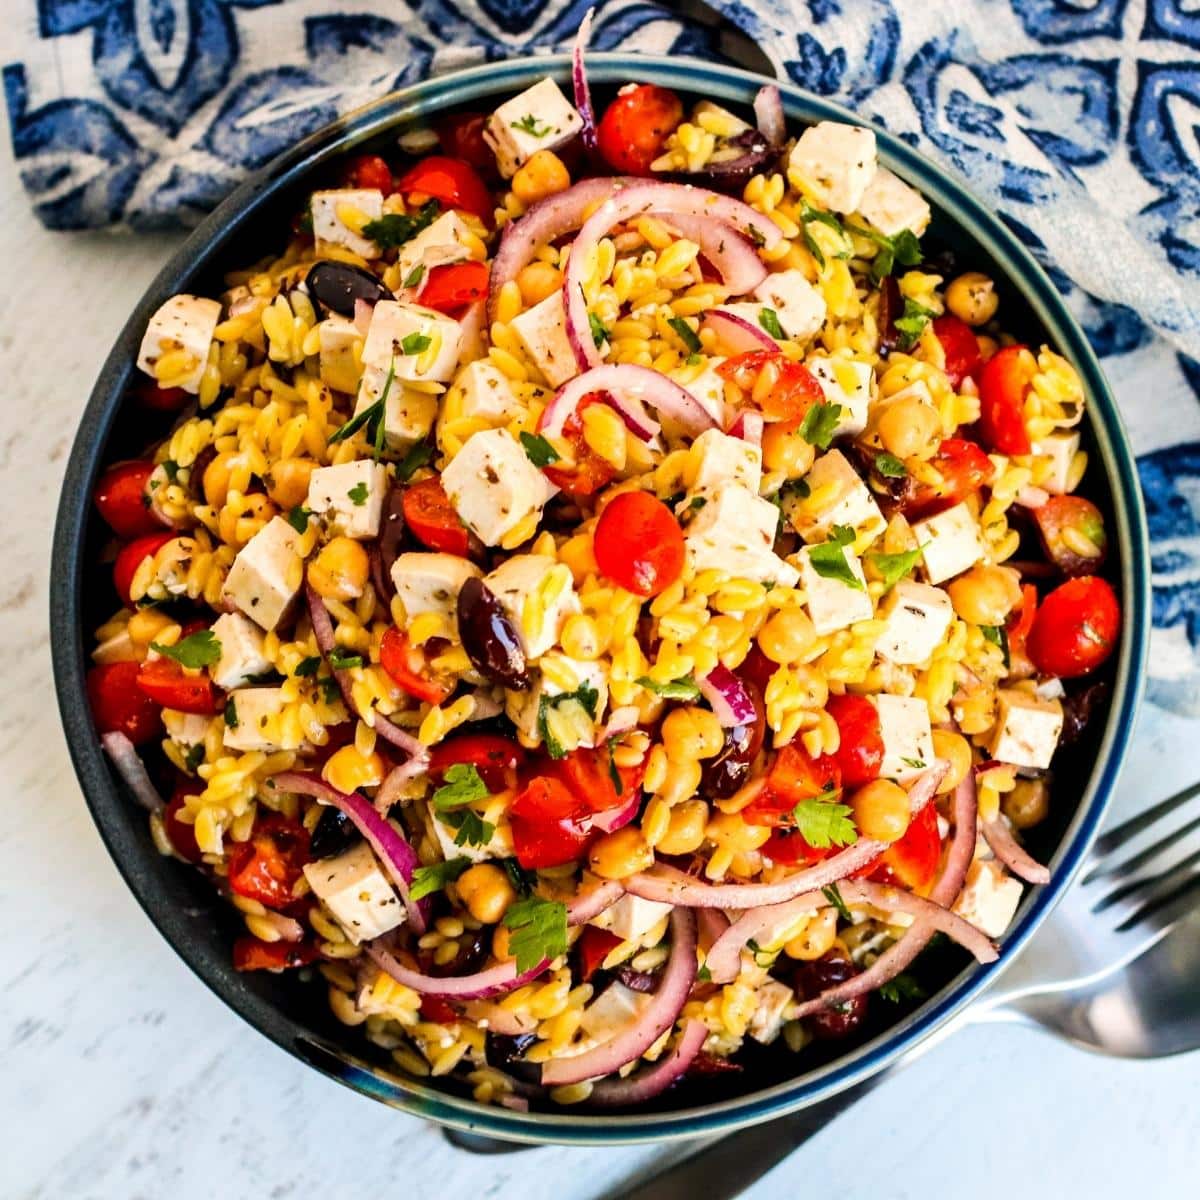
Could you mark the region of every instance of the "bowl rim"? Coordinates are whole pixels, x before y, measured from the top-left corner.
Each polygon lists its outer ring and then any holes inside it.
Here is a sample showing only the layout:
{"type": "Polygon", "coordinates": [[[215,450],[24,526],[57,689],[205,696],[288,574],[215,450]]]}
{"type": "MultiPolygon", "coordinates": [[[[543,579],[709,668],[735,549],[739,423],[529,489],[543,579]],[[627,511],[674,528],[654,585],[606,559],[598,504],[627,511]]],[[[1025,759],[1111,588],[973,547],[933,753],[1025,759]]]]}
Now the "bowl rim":
{"type": "Polygon", "coordinates": [[[384,1071],[336,1045],[316,1041],[188,938],[177,913],[156,908],[155,881],[134,868],[136,847],[115,815],[128,803],[100,749],[86,700],[82,611],[84,537],[93,483],[119,413],[146,320],[162,301],[219,258],[226,243],[272,199],[319,165],[390,129],[416,124],[444,109],[514,92],[544,76],[570,81],[570,55],[561,54],[488,64],[425,80],[350,112],[293,146],[256,171],[201,223],[156,276],[129,318],[100,372],[80,422],[67,466],[53,537],[50,598],[51,646],[58,703],[73,764],[94,822],[119,872],[156,928],[197,976],[243,1019],[286,1051],[365,1095],[425,1119],[514,1141],[600,1144],[671,1139],[732,1131],[821,1101],[916,1053],[998,977],[1024,946],[1073,879],[1096,835],[1128,747],[1144,679],[1149,629],[1149,544],[1135,461],[1111,392],[1085,336],[1042,268],[999,218],[959,180],[895,136],[831,101],[745,70],[694,59],[629,53],[595,53],[587,61],[593,83],[649,82],[744,105],[764,82],[778,83],[789,122],[828,120],[866,124],[876,133],[881,162],[918,188],[931,203],[982,245],[1046,331],[1046,337],[1079,371],[1088,396],[1088,418],[1111,493],[1125,618],[1108,718],[1087,786],[1052,859],[1052,882],[1026,894],[996,964],[969,964],[928,1001],[875,1038],[823,1067],[735,1099],[674,1111],[647,1114],[519,1113],[458,1097],[384,1071]]]}

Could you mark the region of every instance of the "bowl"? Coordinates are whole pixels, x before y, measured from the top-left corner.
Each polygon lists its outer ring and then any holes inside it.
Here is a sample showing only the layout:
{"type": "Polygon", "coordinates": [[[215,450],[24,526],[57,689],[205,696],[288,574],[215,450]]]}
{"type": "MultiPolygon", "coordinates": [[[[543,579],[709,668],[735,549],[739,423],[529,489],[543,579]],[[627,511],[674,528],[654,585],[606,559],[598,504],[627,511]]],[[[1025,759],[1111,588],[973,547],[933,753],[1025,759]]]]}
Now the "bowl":
{"type": "MultiPolygon", "coordinates": [[[[1148,542],[1133,457],[1110,392],[1088,343],[1047,276],[994,213],[953,178],[889,133],[877,129],[880,160],[925,193],[936,215],[925,243],[943,245],[996,277],[1012,332],[1044,339],[1075,364],[1088,396],[1089,494],[1104,510],[1117,560],[1125,622],[1121,645],[1109,665],[1112,702],[1059,768],[1055,812],[1030,847],[1052,866],[1052,883],[1027,893],[996,964],[979,966],[951,947],[935,964],[940,985],[931,997],[871,1026],[861,1044],[795,1058],[780,1046],[752,1057],[745,1071],[716,1085],[686,1085],[661,1097],[653,1107],[632,1114],[522,1113],[481,1105],[444,1083],[408,1079],[372,1056],[373,1046],[331,1018],[321,988],[261,972],[238,975],[231,966],[232,911],[197,871],[158,854],[146,829],[145,814],[124,791],[100,750],[86,699],[84,633],[109,615],[113,601],[93,572],[105,536],[91,512],[90,495],[102,464],[145,445],[146,420],[128,421],[124,403],[145,322],[162,301],[179,290],[216,294],[224,271],[253,261],[274,244],[304,191],[342,154],[391,142],[401,132],[455,108],[488,109],[548,74],[567,85],[570,61],[563,55],[489,65],[422,82],[349,114],[294,147],[248,179],[199,227],[155,279],[116,341],[87,404],[67,468],[54,536],[51,631],[58,699],[74,765],[99,832],[131,890],[171,946],[209,987],[251,1025],[306,1063],[365,1095],[426,1119],[515,1141],[595,1143],[659,1140],[724,1132],[816,1103],[915,1053],[993,981],[1044,921],[1079,866],[1100,824],[1131,736],[1148,635],[1148,542]]],[[[588,60],[592,83],[602,100],[628,80],[655,83],[688,94],[747,107],[763,79],[746,72],[706,62],[627,54],[595,54],[588,60]]],[[[854,121],[854,114],[784,83],[780,87],[789,122],[854,121]]]]}

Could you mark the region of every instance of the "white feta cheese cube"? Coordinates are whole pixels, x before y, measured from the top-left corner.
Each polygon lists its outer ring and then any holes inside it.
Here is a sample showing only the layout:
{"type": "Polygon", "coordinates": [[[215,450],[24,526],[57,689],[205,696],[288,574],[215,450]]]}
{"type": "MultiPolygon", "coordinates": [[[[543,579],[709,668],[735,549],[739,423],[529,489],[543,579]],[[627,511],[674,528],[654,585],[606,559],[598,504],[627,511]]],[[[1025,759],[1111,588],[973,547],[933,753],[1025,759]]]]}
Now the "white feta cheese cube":
{"type": "Polygon", "coordinates": [[[457,371],[462,335],[460,323],[436,311],[383,299],[375,304],[362,354],[364,367],[381,369],[384,379],[390,369],[397,380],[449,382],[457,371]]]}
{"type": "Polygon", "coordinates": [[[505,178],[511,178],[520,166],[539,150],[556,150],[572,140],[582,127],[582,120],[552,79],[546,78],[499,106],[485,124],[483,137],[495,154],[499,170],[505,178]]]}
{"type": "Polygon", "coordinates": [[[486,844],[478,845],[467,843],[456,845],[457,830],[435,817],[430,816],[433,831],[444,858],[448,861],[458,858],[466,858],[474,863],[511,857],[513,853],[511,829],[507,823],[501,822],[496,824],[494,833],[486,844]]]}
{"type": "Polygon", "coordinates": [[[379,532],[383,504],[388,488],[387,468],[381,463],[364,459],[333,466],[318,468],[311,475],[306,505],[313,514],[322,516],[329,531],[358,540],[374,538],[379,532]]]}
{"type": "Polygon", "coordinates": [[[876,645],[876,652],[896,665],[918,665],[926,663],[946,635],[954,616],[953,606],[948,595],[940,588],[906,579],[894,585],[880,613],[887,624],[876,645]]]}
{"type": "Polygon", "coordinates": [[[924,699],[881,694],[872,698],[879,716],[884,753],[879,775],[904,783],[912,780],[933,765],[935,759],[928,707],[924,699]]]}
{"type": "Polygon", "coordinates": [[[965,504],[960,503],[942,512],[913,524],[912,531],[923,551],[921,565],[930,583],[939,584],[967,570],[984,556],[985,548],[977,521],[965,504]]]}
{"type": "Polygon", "coordinates": [[[520,405],[514,393],[510,380],[487,359],[479,359],[472,362],[459,373],[455,382],[461,393],[461,413],[463,417],[475,417],[498,421],[506,420],[520,411],[520,405]]]}
{"type": "Polygon", "coordinates": [[[470,257],[468,242],[471,238],[470,230],[457,213],[452,210],[441,215],[426,228],[399,248],[397,259],[401,283],[408,280],[418,265],[424,269],[414,286],[419,290],[428,277],[428,272],[437,266],[460,262],[470,257]]]}
{"type": "Polygon", "coordinates": [[[589,924],[609,932],[623,941],[633,941],[641,938],[671,913],[672,905],[646,900],[627,893],[607,909],[590,920],[589,924]]]}
{"type": "Polygon", "coordinates": [[[211,631],[220,646],[220,657],[216,665],[209,670],[214,684],[226,691],[241,687],[254,678],[272,670],[272,664],[264,652],[264,637],[257,625],[239,612],[221,614],[211,626],[211,631]]]}
{"type": "MultiPolygon", "coordinates": [[[[792,269],[770,274],[756,289],[755,294],[765,307],[773,310],[786,337],[804,342],[816,335],[824,324],[826,313],[826,304],[822,295],[807,279],[801,270],[792,269]]],[[[762,324],[761,313],[758,324],[762,324]]]]}
{"type": "Polygon", "coordinates": [[[140,656],[138,648],[125,628],[97,645],[91,655],[94,662],[100,665],[126,661],[139,661],[140,656]]]}
{"type": "Polygon", "coordinates": [[[472,435],[443,472],[442,484],[463,522],[487,545],[496,546],[512,530],[533,514],[539,517],[544,505],[558,491],[529,459],[520,443],[505,429],[479,431],[472,435]]]}
{"type": "Polygon", "coordinates": [[[969,867],[964,888],[951,909],[988,936],[996,939],[1005,932],[1014,917],[1023,893],[1023,887],[1020,881],[1009,874],[1001,864],[994,860],[975,860],[969,867]]]}
{"type": "Polygon", "coordinates": [[[785,516],[807,543],[827,541],[835,525],[854,528],[861,542],[871,542],[885,530],[886,522],[872,494],[846,457],[838,450],[831,450],[817,459],[805,478],[808,488],[807,495],[791,494],[783,502],[785,516]]]}
{"type": "Polygon", "coordinates": [[[427,437],[431,430],[438,411],[438,397],[430,393],[409,388],[393,374],[389,366],[367,366],[363,371],[355,408],[356,416],[369,409],[382,398],[384,402],[384,442],[389,451],[401,452],[427,437]]]}
{"type": "Polygon", "coordinates": [[[362,842],[342,854],[307,864],[302,868],[313,892],[326,906],[352,942],[356,944],[376,938],[402,924],[406,918],[406,910],[368,844],[362,842]]]}
{"type": "Polygon", "coordinates": [[[457,595],[468,578],[481,578],[481,570],[468,560],[455,555],[441,553],[409,552],[398,555],[391,570],[393,584],[409,621],[421,613],[438,611],[452,620],[456,619],[457,595]]]}
{"type": "Polygon", "coordinates": [[[726,360],[719,356],[708,359],[700,373],[691,378],[692,368],[678,368],[671,373],[671,377],[693,396],[709,416],[722,428],[726,427],[725,381],[717,371],[717,367],[726,360]]]}
{"type": "Polygon", "coordinates": [[[925,232],[931,217],[930,206],[921,194],[885,167],[879,166],[862,194],[857,211],[878,231],[888,237],[894,237],[907,229],[919,237],[925,232]]]}
{"type": "Polygon", "coordinates": [[[377,189],[335,189],[312,193],[311,212],[313,233],[318,253],[328,246],[340,246],[366,259],[377,258],[380,252],[377,243],[357,232],[365,222],[379,219],[383,213],[383,193],[377,189]]]}
{"type": "Polygon", "coordinates": [[[614,981],[590,1004],[583,1010],[579,1026],[585,1034],[596,1043],[607,1041],[635,1022],[653,998],[653,994],[634,991],[618,981],[614,981]]]}
{"type": "Polygon", "coordinates": [[[190,359],[190,370],[171,381],[188,393],[197,394],[206,367],[214,332],[221,315],[221,304],[216,300],[179,293],[165,301],[150,319],[139,349],[137,364],[139,369],[154,378],[156,364],[164,354],[183,350],[190,359]]]}
{"type": "Polygon", "coordinates": [[[163,723],[167,734],[173,742],[182,747],[190,748],[205,741],[213,717],[201,714],[187,713],[165,708],[162,712],[163,723]]]}
{"type": "Polygon", "coordinates": [[[284,517],[276,516],[255,535],[236,556],[226,578],[222,591],[222,600],[231,603],[265,630],[272,631],[289,614],[303,582],[303,561],[297,549],[298,533],[284,517]]]}
{"type": "Polygon", "coordinates": [[[697,469],[691,487],[694,492],[705,493],[716,491],[730,484],[737,484],[754,493],[758,493],[762,476],[762,453],[760,447],[741,438],[731,436],[716,429],[707,429],[694,440],[691,453],[697,469]]]}
{"type": "Polygon", "coordinates": [[[778,511],[774,505],[742,486],[734,484],[723,488],[707,499],[685,529],[685,547],[696,572],[711,568],[718,569],[733,577],[793,586],[799,578],[799,571],[774,553],[772,549],[778,522],[778,511]]]}
{"type": "Polygon", "coordinates": [[[509,558],[485,577],[485,583],[495,596],[522,637],[527,659],[538,659],[554,645],[568,616],[580,610],[580,602],[575,592],[570,569],[550,556],[519,554],[509,558]]]}
{"type": "Polygon", "coordinates": [[[770,979],[758,987],[758,1005],[748,1024],[748,1033],[755,1040],[762,1044],[769,1044],[777,1038],[784,1024],[784,1014],[794,995],[792,989],[778,980],[770,979]]]}
{"type": "Polygon", "coordinates": [[[1052,494],[1067,494],[1070,490],[1072,466],[1081,444],[1081,435],[1075,431],[1065,430],[1050,434],[1045,438],[1032,444],[1032,454],[1050,459],[1050,473],[1039,485],[1052,494]]]}
{"type": "Polygon", "coordinates": [[[819,122],[803,132],[789,155],[789,169],[822,206],[835,212],[847,214],[858,210],[865,192],[877,170],[876,136],[870,129],[839,122],[819,122]]]}
{"type": "Polygon", "coordinates": [[[839,405],[843,409],[833,436],[856,436],[864,430],[867,423],[875,373],[869,364],[841,357],[815,356],[806,361],[807,367],[820,383],[826,403],[839,405]]]}
{"type": "Polygon", "coordinates": [[[1049,767],[1062,731],[1064,717],[1061,702],[1057,699],[1044,699],[1019,689],[1002,689],[998,692],[998,715],[989,751],[993,759],[1018,767],[1040,769],[1049,767]]]}
{"type": "Polygon", "coordinates": [[[806,606],[815,631],[823,636],[874,616],[871,597],[866,588],[866,582],[860,560],[848,547],[842,547],[845,560],[852,574],[862,585],[858,589],[842,580],[820,575],[812,564],[808,548],[803,549],[794,557],[800,567],[800,583],[806,594],[806,606]]]}
{"type": "Polygon", "coordinates": [[[328,386],[351,395],[357,391],[362,374],[361,363],[355,349],[361,353],[363,338],[354,322],[346,317],[334,314],[321,321],[318,327],[319,335],[319,360],[321,380],[328,386]]]}
{"type": "Polygon", "coordinates": [[[274,687],[241,688],[230,693],[226,712],[223,742],[225,748],[249,752],[258,751],[272,753],[282,748],[282,743],[278,735],[278,719],[288,703],[282,688],[274,687]]]}
{"type": "MultiPolygon", "coordinates": [[[[579,368],[566,333],[563,296],[560,289],[513,319],[509,324],[526,353],[549,384],[555,388],[577,376],[579,368]]],[[[606,343],[601,349],[602,355],[607,351],[606,343]]]]}

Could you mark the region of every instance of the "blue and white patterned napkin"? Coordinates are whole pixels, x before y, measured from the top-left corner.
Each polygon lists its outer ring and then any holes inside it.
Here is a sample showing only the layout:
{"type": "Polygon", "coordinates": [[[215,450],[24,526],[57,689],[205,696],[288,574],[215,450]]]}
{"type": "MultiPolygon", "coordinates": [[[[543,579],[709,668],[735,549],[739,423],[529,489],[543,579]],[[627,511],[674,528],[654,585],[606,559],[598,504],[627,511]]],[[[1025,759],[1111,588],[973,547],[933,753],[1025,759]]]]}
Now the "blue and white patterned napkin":
{"type": "MultiPolygon", "coordinates": [[[[951,5],[909,0],[708,0],[767,53],[784,79],[839,100],[892,130],[988,196],[1049,270],[1104,360],[1135,443],[1154,543],[1154,630],[1150,698],[1176,711],[1200,714],[1200,12],[1197,0],[966,0],[951,5]]],[[[34,209],[46,226],[63,229],[120,224],[141,229],[192,224],[251,169],[345,110],[427,74],[495,59],[566,47],[592,0],[41,0],[24,0],[3,74],[14,152],[34,209]]],[[[592,46],[719,58],[714,31],[643,0],[600,2],[592,46]]]]}

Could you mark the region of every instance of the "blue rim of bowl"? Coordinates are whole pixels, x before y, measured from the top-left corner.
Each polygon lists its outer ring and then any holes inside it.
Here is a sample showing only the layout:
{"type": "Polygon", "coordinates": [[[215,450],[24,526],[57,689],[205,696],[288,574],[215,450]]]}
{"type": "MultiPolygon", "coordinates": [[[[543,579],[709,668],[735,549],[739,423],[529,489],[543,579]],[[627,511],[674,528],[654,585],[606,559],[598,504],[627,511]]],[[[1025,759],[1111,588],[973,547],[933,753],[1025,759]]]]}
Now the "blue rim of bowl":
{"type": "MultiPolygon", "coordinates": [[[[485,65],[424,81],[348,114],[297,144],[250,177],[204,221],[158,275],[115,344],[86,407],[69,462],[57,519],[52,560],[51,623],[56,685],[70,752],[103,841],[141,906],[190,968],[245,1020],[289,1052],[360,1093],[428,1120],[513,1141],[610,1144],[726,1133],[821,1101],[914,1054],[997,978],[1033,934],[1075,875],[1096,835],[1127,752],[1142,687],[1150,624],[1148,540],[1136,466],[1112,395],[1090,345],[1041,267],[992,212],[958,180],[876,125],[881,161],[914,186],[985,249],[1044,329],[1048,340],[1078,368],[1088,397],[1089,420],[1113,499],[1115,544],[1119,547],[1124,623],[1109,714],[1091,777],[1053,859],[1053,882],[1026,895],[997,964],[967,966],[929,1001],[876,1038],[824,1067],[752,1094],[712,1105],[663,1113],[595,1116],[574,1112],[525,1114],[478,1104],[380,1069],[337,1046],[315,1040],[251,991],[231,987],[179,933],[168,932],[153,906],[153,888],[124,862],[125,839],[105,821],[101,810],[124,802],[98,744],[84,697],[86,664],[80,609],[83,537],[93,482],[132,371],[133,354],[151,312],[219,248],[252,211],[295,183],[316,164],[341,155],[386,130],[419,125],[443,110],[520,90],[545,75],[569,81],[570,57],[557,55],[485,65]]],[[[652,82],[718,100],[747,104],[764,78],[749,72],[696,60],[599,52],[589,56],[589,74],[595,83],[652,82]]],[[[788,118],[803,123],[825,120],[861,123],[854,113],[785,83],[778,83],[788,118]]]]}

